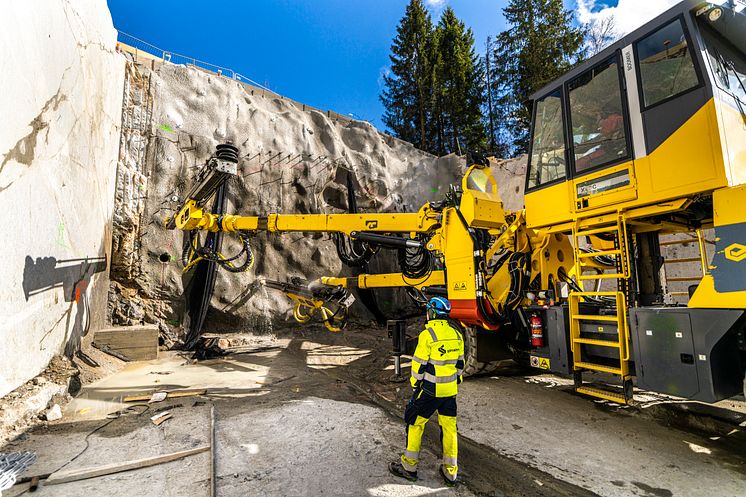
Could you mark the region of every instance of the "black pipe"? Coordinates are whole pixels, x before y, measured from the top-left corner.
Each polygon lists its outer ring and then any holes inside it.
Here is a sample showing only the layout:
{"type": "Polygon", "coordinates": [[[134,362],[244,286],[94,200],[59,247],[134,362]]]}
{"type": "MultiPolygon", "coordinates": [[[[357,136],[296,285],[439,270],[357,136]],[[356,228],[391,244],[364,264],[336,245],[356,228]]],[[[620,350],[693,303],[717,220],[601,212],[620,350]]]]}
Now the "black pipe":
{"type": "Polygon", "coordinates": [[[394,248],[422,248],[422,242],[407,238],[402,238],[394,236],[369,233],[359,232],[350,232],[350,238],[357,240],[382,246],[394,248]]]}
{"type": "Polygon", "coordinates": [[[446,287],[442,286],[426,286],[421,289],[423,294],[430,296],[441,296],[448,297],[448,291],[446,287]]]}

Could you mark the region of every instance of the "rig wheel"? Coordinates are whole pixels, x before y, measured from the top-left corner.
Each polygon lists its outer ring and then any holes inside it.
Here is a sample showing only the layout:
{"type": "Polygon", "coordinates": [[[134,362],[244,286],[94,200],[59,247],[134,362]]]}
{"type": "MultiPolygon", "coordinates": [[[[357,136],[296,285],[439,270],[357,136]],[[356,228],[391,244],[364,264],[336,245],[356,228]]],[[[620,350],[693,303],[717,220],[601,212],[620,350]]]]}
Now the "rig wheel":
{"type": "Polygon", "coordinates": [[[503,361],[480,362],[477,357],[477,331],[475,327],[464,328],[463,333],[465,354],[465,363],[464,376],[468,376],[491,373],[497,370],[499,366],[503,361]]]}

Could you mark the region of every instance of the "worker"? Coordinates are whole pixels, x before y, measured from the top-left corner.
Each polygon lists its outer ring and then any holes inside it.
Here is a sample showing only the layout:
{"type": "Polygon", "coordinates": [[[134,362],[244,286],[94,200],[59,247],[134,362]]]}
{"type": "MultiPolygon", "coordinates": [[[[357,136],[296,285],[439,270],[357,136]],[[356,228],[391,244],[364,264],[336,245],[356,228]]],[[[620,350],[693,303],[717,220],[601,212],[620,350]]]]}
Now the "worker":
{"type": "Polygon", "coordinates": [[[410,382],[414,390],[412,397],[405,410],[404,417],[406,425],[407,446],[399,460],[390,463],[389,470],[393,474],[411,481],[417,481],[417,469],[422,438],[426,424],[431,416],[437,411],[441,434],[443,458],[439,471],[447,486],[455,486],[458,471],[457,458],[458,447],[456,418],[457,414],[456,398],[459,384],[462,380],[464,365],[464,344],[462,335],[457,325],[448,319],[451,307],[450,302],[442,297],[433,297],[427,304],[427,322],[424,330],[420,333],[412,362],[410,382]]]}

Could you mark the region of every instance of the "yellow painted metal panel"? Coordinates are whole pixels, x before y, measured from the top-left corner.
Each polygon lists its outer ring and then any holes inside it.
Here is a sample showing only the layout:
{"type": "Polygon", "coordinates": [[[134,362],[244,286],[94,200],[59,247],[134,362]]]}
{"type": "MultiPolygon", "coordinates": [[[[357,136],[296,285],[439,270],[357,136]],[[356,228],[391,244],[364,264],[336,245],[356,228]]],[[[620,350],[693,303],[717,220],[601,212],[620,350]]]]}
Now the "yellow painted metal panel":
{"type": "Polygon", "coordinates": [[[720,135],[723,144],[728,182],[731,186],[746,184],[746,118],[738,107],[734,97],[720,90],[715,101],[719,120],[720,135]]]}
{"type": "Polygon", "coordinates": [[[726,188],[715,191],[713,195],[714,225],[721,226],[746,222],[746,185],[726,188]]]}
{"type": "Polygon", "coordinates": [[[670,198],[686,194],[705,191],[726,185],[724,165],[714,100],[711,99],[682,126],[666,140],[649,156],[649,167],[646,176],[641,168],[637,168],[640,184],[639,196],[648,195],[656,199],[670,198]],[[649,178],[649,185],[644,189],[642,184],[644,177],[649,178]]]}
{"type": "Polygon", "coordinates": [[[558,223],[568,221],[572,218],[570,211],[571,203],[568,182],[565,182],[527,193],[524,198],[526,210],[526,222],[528,227],[532,227],[547,226],[558,223]]]}
{"type": "Polygon", "coordinates": [[[739,309],[746,309],[746,291],[721,293],[717,292],[714,287],[714,280],[711,273],[703,277],[689,302],[686,307],[695,308],[739,309]]]}

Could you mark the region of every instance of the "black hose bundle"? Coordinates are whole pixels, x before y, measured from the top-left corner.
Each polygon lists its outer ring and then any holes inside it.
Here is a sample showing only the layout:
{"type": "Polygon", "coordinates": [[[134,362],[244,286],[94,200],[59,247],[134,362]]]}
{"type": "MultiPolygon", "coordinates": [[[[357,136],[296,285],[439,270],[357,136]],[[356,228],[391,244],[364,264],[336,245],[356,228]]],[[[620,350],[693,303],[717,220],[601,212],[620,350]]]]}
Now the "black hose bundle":
{"type": "MultiPolygon", "coordinates": [[[[565,271],[561,267],[558,272],[558,276],[562,281],[566,282],[571,289],[576,292],[582,292],[584,291],[580,286],[573,278],[569,277],[565,271]]],[[[605,305],[612,304],[617,300],[613,297],[607,296],[586,296],[583,298],[587,301],[595,303],[605,305]]]]}
{"type": "Polygon", "coordinates": [[[231,257],[226,257],[216,250],[214,246],[214,237],[208,237],[206,245],[202,246],[198,231],[191,231],[189,240],[182,252],[182,262],[187,269],[198,260],[204,260],[215,263],[224,269],[230,272],[237,273],[243,272],[251,268],[254,263],[254,257],[249,240],[249,235],[244,232],[239,232],[238,234],[242,247],[240,251],[235,255],[231,257]],[[234,262],[238,260],[243,256],[243,262],[238,265],[234,262]]]}
{"type": "Polygon", "coordinates": [[[372,248],[368,243],[350,239],[347,235],[340,233],[333,233],[334,240],[338,256],[343,263],[350,267],[362,267],[369,263],[373,256],[377,253],[377,249],[372,248]]]}
{"type": "Polygon", "coordinates": [[[522,300],[530,282],[530,264],[531,254],[527,253],[516,252],[510,255],[507,262],[510,279],[510,288],[508,296],[506,300],[505,308],[511,310],[516,309],[522,300]]]}
{"type": "Polygon", "coordinates": [[[426,277],[432,272],[433,263],[432,253],[423,246],[420,247],[410,247],[399,249],[397,255],[399,266],[402,273],[406,278],[413,279],[422,279],[426,277]]]}
{"type": "Polygon", "coordinates": [[[428,298],[424,295],[422,291],[414,287],[407,286],[403,288],[407,294],[414,304],[419,308],[424,310],[426,307],[428,302],[428,298]]]}

